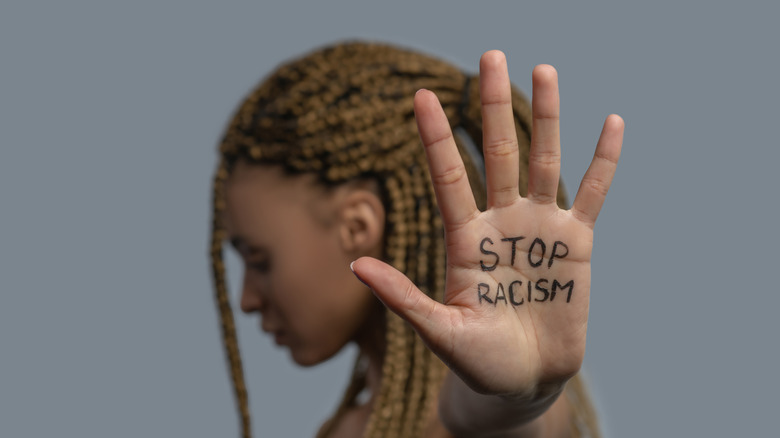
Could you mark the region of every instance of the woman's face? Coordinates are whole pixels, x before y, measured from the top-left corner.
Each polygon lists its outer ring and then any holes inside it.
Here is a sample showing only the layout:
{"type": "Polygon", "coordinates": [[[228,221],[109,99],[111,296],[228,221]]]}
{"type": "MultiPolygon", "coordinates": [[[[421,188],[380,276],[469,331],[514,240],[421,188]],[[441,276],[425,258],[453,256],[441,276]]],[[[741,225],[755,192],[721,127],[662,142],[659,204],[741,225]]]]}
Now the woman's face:
{"type": "Polygon", "coordinates": [[[304,366],[314,365],[330,358],[349,342],[356,339],[376,318],[375,312],[380,306],[368,288],[356,279],[348,266],[358,255],[344,246],[344,236],[338,212],[338,190],[334,194],[315,184],[313,175],[288,176],[277,166],[250,165],[240,161],[234,169],[226,188],[227,207],[224,222],[230,241],[244,262],[244,275],[240,306],[245,313],[259,313],[262,330],[275,338],[276,343],[289,348],[294,362],[304,366]]]}

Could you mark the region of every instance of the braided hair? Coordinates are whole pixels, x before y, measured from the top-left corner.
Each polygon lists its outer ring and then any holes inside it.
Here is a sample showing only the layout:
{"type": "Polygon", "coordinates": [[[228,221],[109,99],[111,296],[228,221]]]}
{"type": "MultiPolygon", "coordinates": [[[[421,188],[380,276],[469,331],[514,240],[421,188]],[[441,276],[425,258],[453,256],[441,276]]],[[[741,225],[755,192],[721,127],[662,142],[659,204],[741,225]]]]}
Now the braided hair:
{"type": "MultiPolygon", "coordinates": [[[[444,61],[412,51],[381,44],[350,42],[326,47],[281,66],[246,97],[229,124],[219,148],[220,160],[213,180],[213,209],[210,254],[223,340],[238,407],[244,438],[251,437],[249,407],[232,312],[228,298],[222,249],[226,234],[220,219],[225,208],[224,187],[237,160],[276,165],[293,174],[314,174],[323,185],[334,186],[358,179],[376,180],[387,212],[382,259],[404,273],[425,293],[440,302],[443,298],[445,273],[445,245],[443,228],[413,112],[413,96],[420,87],[435,91],[453,128],[478,206],[485,208],[484,182],[481,176],[482,123],[478,81],[444,61]]],[[[381,383],[365,433],[366,437],[422,437],[436,410],[439,390],[446,369],[404,320],[388,310],[385,319],[386,346],[381,383]]],[[[577,376],[566,391],[572,393],[574,436],[599,436],[593,408],[577,376]]],[[[531,109],[526,98],[513,88],[512,104],[519,145],[521,168],[527,168],[531,134],[531,109]]],[[[324,438],[347,410],[357,404],[356,398],[365,386],[365,370],[358,358],[349,384],[334,415],[319,432],[324,438]]],[[[527,191],[527,173],[521,172],[519,184],[521,194],[527,191]]],[[[566,206],[563,187],[558,191],[558,204],[566,206]]]]}

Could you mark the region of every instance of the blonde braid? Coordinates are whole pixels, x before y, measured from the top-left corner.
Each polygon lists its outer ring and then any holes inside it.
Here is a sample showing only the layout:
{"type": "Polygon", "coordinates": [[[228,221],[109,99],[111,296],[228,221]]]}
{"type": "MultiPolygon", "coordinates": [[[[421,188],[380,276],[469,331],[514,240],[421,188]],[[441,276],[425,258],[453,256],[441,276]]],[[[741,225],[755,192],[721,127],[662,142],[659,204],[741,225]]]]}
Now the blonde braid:
{"type": "MultiPolygon", "coordinates": [[[[377,181],[387,212],[383,259],[407,275],[424,292],[440,302],[443,298],[446,262],[443,228],[423,151],[419,141],[412,106],[415,91],[424,87],[436,92],[453,127],[461,126],[481,154],[482,130],[478,80],[470,80],[454,66],[431,57],[385,45],[353,42],[327,47],[282,66],[258,86],[240,106],[227,129],[220,147],[221,160],[214,181],[214,212],[211,251],[215,288],[223,329],[223,337],[245,438],[250,437],[248,405],[232,316],[227,296],[221,250],[224,231],[218,219],[224,207],[224,184],[237,160],[279,165],[291,173],[314,173],[324,185],[336,185],[360,178],[377,181]]],[[[439,389],[446,369],[408,325],[389,310],[385,315],[386,344],[381,383],[365,433],[365,437],[423,437],[435,413],[439,389]]],[[[365,372],[358,358],[348,387],[335,414],[321,430],[319,436],[328,436],[365,386],[365,372]]],[[[513,105],[520,146],[521,168],[527,167],[530,138],[530,108],[525,97],[514,91],[513,105]]],[[[484,185],[480,180],[476,164],[464,145],[464,138],[455,137],[464,159],[478,204],[484,209],[484,185]]],[[[576,385],[572,385],[580,403],[589,405],[587,394],[576,385]]],[[[527,173],[520,173],[521,193],[527,189],[527,173]]],[[[559,204],[566,204],[562,188],[559,192],[559,204]]]]}
{"type": "Polygon", "coordinates": [[[213,210],[210,252],[217,304],[221,320],[223,343],[225,349],[239,413],[243,438],[251,438],[250,416],[248,405],[248,396],[244,381],[242,365],[233,316],[228,297],[225,275],[225,268],[222,253],[222,243],[227,237],[220,222],[220,219],[225,208],[224,198],[220,195],[224,189],[224,184],[227,178],[227,171],[221,162],[214,178],[212,202],[213,210]]]}

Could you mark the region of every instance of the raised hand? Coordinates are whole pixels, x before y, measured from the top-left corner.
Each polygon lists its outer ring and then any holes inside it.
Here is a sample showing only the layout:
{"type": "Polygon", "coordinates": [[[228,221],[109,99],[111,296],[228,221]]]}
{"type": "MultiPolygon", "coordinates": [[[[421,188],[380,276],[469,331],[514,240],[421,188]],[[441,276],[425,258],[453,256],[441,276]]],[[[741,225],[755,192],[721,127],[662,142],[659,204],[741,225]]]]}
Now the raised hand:
{"type": "Polygon", "coordinates": [[[556,204],[560,165],[559,98],[556,71],[550,66],[537,66],[533,73],[533,132],[529,163],[528,197],[521,197],[518,190],[519,156],[511,105],[510,83],[503,53],[494,51],[485,53],[480,62],[480,77],[487,184],[487,210],[481,213],[476,206],[463,165],[445,115],[433,92],[421,89],[415,97],[415,112],[446,232],[448,266],[444,303],[439,303],[424,295],[401,273],[377,259],[361,258],[352,265],[355,272],[388,307],[410,323],[426,343],[465,383],[478,393],[510,396],[534,394],[542,385],[563,383],[578,371],[584,357],[590,288],[590,264],[593,228],[615,171],[622,143],[623,120],[614,114],[606,119],[592,162],[583,179],[571,210],[560,210],[556,204]]]}

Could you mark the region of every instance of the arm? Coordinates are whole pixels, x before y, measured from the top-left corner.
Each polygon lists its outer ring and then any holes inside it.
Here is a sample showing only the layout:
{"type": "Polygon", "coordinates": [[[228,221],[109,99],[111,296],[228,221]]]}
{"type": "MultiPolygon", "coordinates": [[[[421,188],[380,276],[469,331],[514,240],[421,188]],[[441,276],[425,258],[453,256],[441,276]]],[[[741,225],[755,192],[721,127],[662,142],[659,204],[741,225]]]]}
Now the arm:
{"type": "Polygon", "coordinates": [[[623,120],[617,116],[607,117],[592,163],[584,177],[571,210],[560,210],[555,203],[560,164],[558,75],[551,66],[538,66],[533,73],[533,133],[529,162],[529,186],[527,198],[518,194],[519,156],[512,115],[510,85],[504,57],[500,52],[487,52],[479,62],[487,185],[487,211],[481,212],[477,208],[446,117],[434,94],[422,89],[415,97],[415,111],[445,229],[448,261],[444,302],[439,304],[422,293],[402,273],[375,259],[361,258],[352,267],[386,305],[410,323],[433,352],[437,354],[457,378],[450,378],[443,388],[442,401],[443,421],[463,431],[482,431],[481,436],[501,436],[513,428],[521,436],[544,436],[545,431],[533,421],[553,404],[568,379],[577,373],[584,357],[590,289],[590,262],[594,225],[612,180],[622,144],[623,120]]]}
{"type": "Polygon", "coordinates": [[[570,414],[566,397],[562,396],[562,389],[556,385],[546,388],[535,397],[523,398],[505,398],[500,396],[477,394],[456,376],[450,373],[446,378],[442,388],[439,406],[439,416],[445,427],[456,437],[484,438],[541,437],[560,438],[569,437],[570,427],[570,414]]]}

